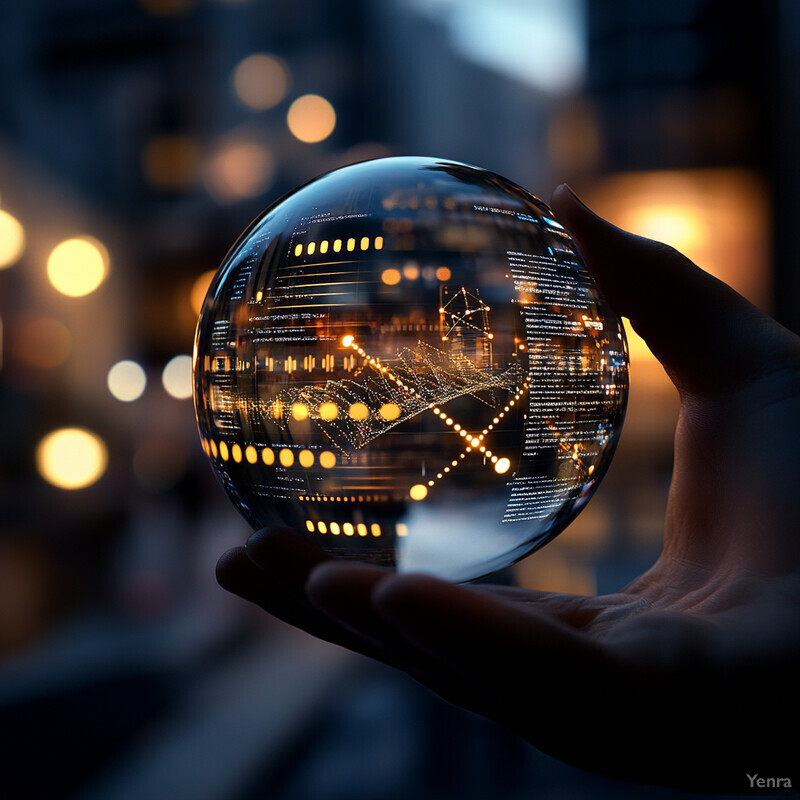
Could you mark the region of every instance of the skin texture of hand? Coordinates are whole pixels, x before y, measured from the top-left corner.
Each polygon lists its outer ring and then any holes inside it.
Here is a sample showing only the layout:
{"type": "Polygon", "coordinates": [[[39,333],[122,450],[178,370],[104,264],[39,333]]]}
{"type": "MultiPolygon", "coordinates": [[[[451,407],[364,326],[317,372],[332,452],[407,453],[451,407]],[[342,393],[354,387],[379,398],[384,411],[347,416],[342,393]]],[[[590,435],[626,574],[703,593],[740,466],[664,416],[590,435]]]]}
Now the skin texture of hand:
{"type": "Polygon", "coordinates": [[[800,339],[668,246],[622,232],[589,211],[565,185],[554,191],[552,206],[611,305],[629,319],[667,371],[681,398],[662,555],[652,568],[617,593],[595,598],[480,585],[459,587],[422,574],[397,574],[373,567],[331,560],[312,544],[285,530],[258,531],[244,547],[226,552],[216,570],[222,586],[312,634],[401,668],[449,701],[508,726],[537,748],[567,763],[613,777],[686,789],[752,792],[748,775],[790,779],[799,787],[796,729],[800,656],[800,339]]]}

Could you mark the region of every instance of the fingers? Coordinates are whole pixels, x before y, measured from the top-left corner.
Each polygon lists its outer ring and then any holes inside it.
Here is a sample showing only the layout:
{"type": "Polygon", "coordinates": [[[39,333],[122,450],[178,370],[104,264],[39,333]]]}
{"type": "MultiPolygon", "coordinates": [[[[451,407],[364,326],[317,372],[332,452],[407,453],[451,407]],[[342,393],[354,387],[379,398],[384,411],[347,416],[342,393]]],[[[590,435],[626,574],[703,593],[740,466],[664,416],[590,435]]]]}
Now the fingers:
{"type": "Polygon", "coordinates": [[[559,219],[576,241],[581,255],[613,308],[621,315],[628,317],[656,355],[680,390],[700,394],[729,390],[733,385],[773,370],[786,358],[798,358],[797,339],[725,284],[705,272],[669,246],[622,231],[590,211],[565,184],[553,192],[552,206],[559,219]]]}
{"type": "Polygon", "coordinates": [[[419,574],[398,575],[356,565],[330,563],[315,568],[306,587],[312,602],[346,627],[392,655],[393,660],[424,682],[442,684],[444,676],[455,685],[491,688],[501,686],[503,695],[516,680],[525,685],[539,669],[563,678],[579,673],[583,679],[594,679],[602,653],[589,638],[537,608],[419,574]]]}
{"type": "MultiPolygon", "coordinates": [[[[451,631],[434,623],[429,636],[441,646],[428,648],[426,635],[414,632],[421,619],[415,611],[411,613],[411,620],[393,616],[391,608],[383,608],[383,584],[394,584],[398,576],[375,568],[347,563],[333,562],[316,567],[308,580],[307,590],[312,602],[347,629],[367,639],[384,656],[383,660],[401,669],[449,702],[516,728],[517,698],[513,695],[509,704],[509,684],[505,681],[488,680],[484,670],[476,670],[473,660],[453,653],[451,647],[460,645],[462,640],[451,642],[451,631]]],[[[483,653],[484,644],[477,635],[468,642],[471,655],[483,653]]],[[[505,655],[494,651],[496,657],[492,664],[495,670],[503,668],[505,655]]],[[[413,580],[410,591],[414,594],[413,580]]]]}
{"type": "Polygon", "coordinates": [[[224,553],[217,565],[217,579],[222,588],[256,604],[277,618],[322,639],[385,662],[385,656],[362,637],[344,628],[309,602],[304,590],[306,580],[312,568],[330,559],[322,551],[293,532],[283,529],[265,529],[254,534],[245,547],[235,548],[224,553]]]}
{"type": "Polygon", "coordinates": [[[378,614],[414,646],[440,661],[483,680],[529,678],[538,669],[560,672],[578,670],[585,673],[589,662],[596,661],[600,653],[589,638],[530,605],[526,606],[465,587],[452,585],[429,575],[393,575],[382,582],[373,591],[373,603],[378,614]]]}
{"type": "Polygon", "coordinates": [[[311,573],[305,585],[306,594],[313,605],[323,613],[336,620],[346,628],[356,631],[362,636],[378,643],[385,643],[387,638],[387,628],[376,614],[372,604],[372,592],[389,573],[379,568],[348,562],[330,562],[319,567],[311,573]]]}
{"type": "Polygon", "coordinates": [[[303,595],[303,587],[310,573],[316,565],[332,560],[321,549],[289,528],[275,527],[256,531],[247,542],[246,551],[249,558],[276,583],[296,595],[303,595]]]}
{"type": "Polygon", "coordinates": [[[369,643],[373,653],[380,653],[380,660],[404,670],[420,682],[454,702],[463,705],[468,694],[463,692],[459,682],[452,679],[451,671],[415,648],[377,613],[373,600],[374,593],[380,584],[392,574],[383,569],[349,562],[332,562],[320,565],[312,572],[306,584],[307,595],[312,604],[323,614],[359,639],[369,643]],[[454,699],[456,691],[459,699],[454,699]]]}
{"type": "Polygon", "coordinates": [[[603,653],[588,636],[547,615],[546,603],[519,603],[519,598],[451,584],[425,575],[400,575],[367,565],[333,561],[295,535],[274,531],[258,533],[245,548],[229,551],[220,560],[218,571],[220,583],[276,616],[319,637],[398,667],[449,701],[514,728],[533,743],[557,753],[560,742],[573,742],[572,718],[564,713],[565,696],[580,704],[600,685],[611,686],[603,653]],[[530,726],[532,708],[536,714],[536,725],[530,726]]]}
{"type": "Polygon", "coordinates": [[[247,557],[245,548],[239,547],[228,551],[221,557],[217,565],[217,580],[223,588],[258,605],[271,614],[281,620],[327,640],[331,641],[331,632],[326,630],[315,612],[294,598],[282,587],[269,580],[261,570],[247,557]]]}

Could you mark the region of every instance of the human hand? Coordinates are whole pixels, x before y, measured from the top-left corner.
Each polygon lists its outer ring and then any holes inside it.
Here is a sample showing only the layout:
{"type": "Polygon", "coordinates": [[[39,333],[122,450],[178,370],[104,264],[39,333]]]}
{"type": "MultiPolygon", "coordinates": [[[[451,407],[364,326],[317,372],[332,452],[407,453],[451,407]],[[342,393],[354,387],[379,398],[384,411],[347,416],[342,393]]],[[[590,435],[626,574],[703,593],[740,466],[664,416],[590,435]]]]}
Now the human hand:
{"type": "Polygon", "coordinates": [[[800,339],[667,246],[620,231],[592,213],[563,185],[553,195],[552,208],[576,241],[585,262],[616,312],[629,318],[675,383],[681,402],[662,554],[653,567],[615,595],[592,597],[526,591],[508,587],[456,586],[422,574],[397,574],[373,567],[330,559],[308,541],[283,530],[257,531],[245,547],[231,550],[220,559],[217,576],[222,586],[310,633],[401,668],[448,700],[508,726],[536,747],[570,764],[615,777],[689,789],[746,791],[754,788],[747,776],[790,779],[798,787],[796,740],[782,725],[784,717],[791,732],[798,709],[797,671],[800,666],[800,469],[794,447],[800,445],[800,339]]]}

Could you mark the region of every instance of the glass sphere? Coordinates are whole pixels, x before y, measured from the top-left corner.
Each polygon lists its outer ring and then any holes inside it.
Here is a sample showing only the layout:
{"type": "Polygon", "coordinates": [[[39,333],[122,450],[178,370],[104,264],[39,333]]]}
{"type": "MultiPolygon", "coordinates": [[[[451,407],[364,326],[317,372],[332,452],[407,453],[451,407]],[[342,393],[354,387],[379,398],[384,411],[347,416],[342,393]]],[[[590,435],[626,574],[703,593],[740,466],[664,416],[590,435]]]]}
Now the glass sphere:
{"type": "Polygon", "coordinates": [[[587,502],[607,468],[618,440],[627,397],[627,349],[621,322],[599,294],[572,241],[545,203],[506,179],[473,166],[429,158],[405,157],[373,160],[337,169],[293,191],[262,212],[234,245],[211,284],[198,322],[194,360],[194,399],[202,446],[227,493],[254,528],[287,525],[331,554],[406,571],[423,571],[461,583],[507,566],[557,536],[587,502]]]}

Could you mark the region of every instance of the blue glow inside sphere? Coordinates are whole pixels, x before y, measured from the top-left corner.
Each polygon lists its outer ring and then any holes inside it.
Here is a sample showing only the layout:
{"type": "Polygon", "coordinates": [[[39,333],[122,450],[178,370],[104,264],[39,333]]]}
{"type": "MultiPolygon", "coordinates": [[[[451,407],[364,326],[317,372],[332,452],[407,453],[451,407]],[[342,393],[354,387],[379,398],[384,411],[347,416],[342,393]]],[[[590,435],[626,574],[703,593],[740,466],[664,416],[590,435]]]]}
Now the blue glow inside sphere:
{"type": "Polygon", "coordinates": [[[407,571],[425,571],[453,581],[467,581],[507,566],[557,536],[585,505],[607,468],[619,437],[628,389],[627,348],[621,323],[599,294],[572,241],[545,203],[506,179],[476,167],[430,158],[384,158],[344,167],[311,181],[273,204],[251,224],[231,250],[212,282],[198,322],[194,359],[194,399],[202,445],[220,481],[238,509],[255,528],[286,524],[331,554],[407,571]]]}

